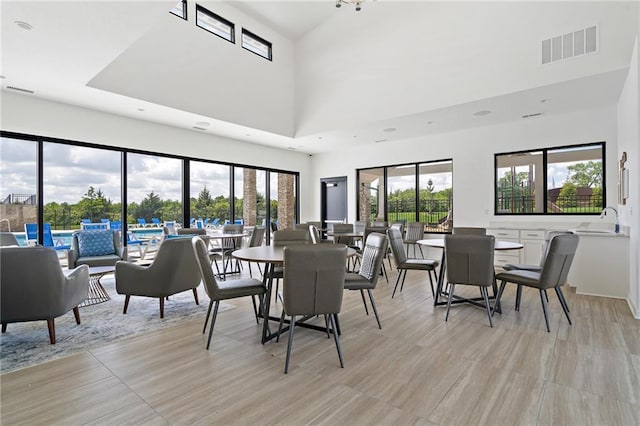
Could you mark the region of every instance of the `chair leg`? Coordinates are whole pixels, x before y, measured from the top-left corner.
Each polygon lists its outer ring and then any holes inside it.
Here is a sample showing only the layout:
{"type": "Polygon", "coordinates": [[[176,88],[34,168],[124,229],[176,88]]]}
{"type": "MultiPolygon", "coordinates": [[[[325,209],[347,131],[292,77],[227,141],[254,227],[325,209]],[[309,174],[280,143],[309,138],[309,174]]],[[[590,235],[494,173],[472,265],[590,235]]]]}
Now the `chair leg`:
{"type": "Polygon", "coordinates": [[[372,291],[369,289],[367,290],[372,307],[372,309],[376,318],[376,320],[378,324],[379,329],[382,329],[381,324],[377,310],[373,296],[372,291]]]}
{"type": "Polygon", "coordinates": [[[336,346],[339,358],[341,368],[344,368],[343,358],[341,348],[339,337],[337,329],[336,324],[335,314],[331,314],[329,315],[332,325],[333,333],[336,346]]]}
{"type": "Polygon", "coordinates": [[[572,322],[569,315],[569,310],[565,299],[561,289],[560,287],[555,287],[555,291],[557,295],[563,309],[565,315],[570,325],[572,325],[572,322]]]}
{"type": "Polygon", "coordinates": [[[432,296],[435,297],[435,292],[432,275],[433,270],[429,270],[428,273],[429,278],[430,282],[431,292],[432,290],[432,296]]]}
{"type": "Polygon", "coordinates": [[[492,317],[490,304],[488,296],[488,292],[487,287],[480,287],[480,291],[484,299],[487,313],[489,319],[490,327],[493,327],[492,321],[492,317]]]}
{"type": "MultiPolygon", "coordinates": [[[[384,276],[387,283],[387,284],[389,283],[388,276],[384,262],[382,264],[382,273],[384,276]]],[[[391,267],[390,268],[391,270],[391,267]]]]}
{"type": "Polygon", "coordinates": [[[7,323],[2,323],[2,333],[5,333],[7,329],[7,323]]]}
{"type": "Polygon", "coordinates": [[[50,341],[51,345],[56,343],[55,326],[54,319],[47,319],[48,333],[49,333],[50,341]]]}
{"type": "Polygon", "coordinates": [[[214,302],[213,300],[210,300],[204,324],[202,334],[204,334],[205,333],[207,324],[211,313],[214,302]]]}
{"type": "Polygon", "coordinates": [[[213,332],[216,319],[219,306],[219,301],[217,300],[216,299],[211,322],[210,327],[207,343],[206,349],[209,350],[210,344],[212,337],[213,332]]]}
{"type": "Polygon", "coordinates": [[[365,310],[366,314],[366,315],[370,315],[369,314],[368,310],[364,293],[364,290],[361,289],[360,291],[361,295],[365,310]]]}
{"type": "Polygon", "coordinates": [[[506,281],[502,280],[504,281],[501,281],[501,285],[496,296],[494,303],[494,307],[492,312],[492,316],[495,311],[497,306],[499,306],[501,297],[506,286],[506,281]]]}
{"type": "Polygon", "coordinates": [[[77,325],[81,324],[80,313],[79,314],[79,309],[77,306],[73,308],[73,311],[76,322],[77,325]]]}
{"type": "Polygon", "coordinates": [[[519,311],[520,307],[521,298],[522,292],[522,285],[518,284],[517,286],[516,299],[515,307],[515,311],[519,311]]]}
{"type": "Polygon", "coordinates": [[[401,282],[400,292],[402,292],[404,284],[406,277],[406,276],[408,270],[406,269],[402,271],[405,273],[403,273],[402,284],[401,282]]]}
{"type": "Polygon", "coordinates": [[[329,318],[327,314],[324,314],[325,326],[325,327],[327,338],[330,338],[329,319],[329,318]]]}
{"type": "Polygon", "coordinates": [[[549,320],[548,317],[547,304],[546,299],[544,295],[544,292],[541,288],[539,292],[540,293],[540,297],[542,305],[544,316],[547,332],[550,332],[549,320]]]}
{"type": "Polygon", "coordinates": [[[293,342],[294,331],[295,329],[295,315],[292,315],[291,317],[289,334],[287,350],[285,364],[284,373],[287,374],[289,365],[291,350],[293,342]]]}
{"type": "Polygon", "coordinates": [[[260,264],[258,262],[257,266],[261,275],[264,273],[262,272],[260,264]]]}
{"type": "Polygon", "coordinates": [[[545,297],[545,298],[548,304],[549,300],[548,295],[546,289],[543,290],[545,297]]]}
{"type": "MultiPolygon", "coordinates": [[[[281,334],[283,326],[285,316],[285,312],[284,309],[283,309],[281,314],[278,331],[278,335],[276,337],[276,342],[279,342],[279,338],[281,334]]],[[[265,320],[269,320],[267,319],[265,318],[265,320]]]]}
{"type": "Polygon", "coordinates": [[[400,281],[400,280],[403,270],[398,270],[398,274],[394,288],[392,295],[392,299],[393,298],[396,292],[396,290],[400,281]]]}
{"type": "Polygon", "coordinates": [[[128,307],[130,299],[130,295],[126,295],[125,298],[123,312],[123,314],[126,314],[127,312],[128,307]]]}
{"type": "Polygon", "coordinates": [[[164,297],[160,297],[159,299],[160,303],[160,318],[163,319],[164,317],[164,303],[165,299],[164,297]]]}
{"type": "Polygon", "coordinates": [[[252,273],[251,262],[248,262],[249,270],[250,274],[250,278],[252,278],[252,273]]]}
{"type": "Polygon", "coordinates": [[[455,284],[451,283],[449,285],[449,291],[447,303],[447,308],[446,312],[445,321],[446,323],[448,321],[448,317],[449,315],[452,298],[454,292],[455,284]]]}
{"type": "Polygon", "coordinates": [[[199,305],[199,302],[197,290],[198,289],[194,288],[192,290],[193,292],[196,305],[199,305]]]}
{"type": "Polygon", "coordinates": [[[421,254],[421,256],[424,260],[424,255],[422,250],[422,246],[417,244],[416,244],[418,247],[421,254]]]}
{"type": "Polygon", "coordinates": [[[274,303],[277,303],[278,295],[279,282],[279,278],[276,279],[276,284],[274,296],[274,303]]]}
{"type": "Polygon", "coordinates": [[[252,300],[254,312],[256,320],[256,323],[259,324],[259,322],[257,306],[255,298],[255,295],[252,295],[252,300]]]}

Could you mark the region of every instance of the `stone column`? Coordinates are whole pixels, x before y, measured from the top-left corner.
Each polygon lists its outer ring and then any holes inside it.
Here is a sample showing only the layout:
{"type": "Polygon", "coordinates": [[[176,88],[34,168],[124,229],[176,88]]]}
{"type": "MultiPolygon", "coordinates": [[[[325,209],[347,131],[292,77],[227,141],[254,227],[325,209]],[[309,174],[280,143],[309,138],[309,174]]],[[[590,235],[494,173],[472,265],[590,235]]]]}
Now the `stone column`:
{"type": "Polygon", "coordinates": [[[256,170],[249,168],[243,168],[243,218],[245,226],[255,226],[257,218],[257,201],[256,178],[256,170]]]}
{"type": "Polygon", "coordinates": [[[294,175],[290,174],[278,173],[278,219],[279,229],[293,229],[295,210],[294,185],[294,175]]]}
{"type": "Polygon", "coordinates": [[[360,197],[359,201],[360,205],[359,212],[359,220],[364,222],[369,223],[370,213],[371,209],[370,202],[371,202],[370,197],[370,190],[366,184],[361,183],[360,188],[360,197]]]}

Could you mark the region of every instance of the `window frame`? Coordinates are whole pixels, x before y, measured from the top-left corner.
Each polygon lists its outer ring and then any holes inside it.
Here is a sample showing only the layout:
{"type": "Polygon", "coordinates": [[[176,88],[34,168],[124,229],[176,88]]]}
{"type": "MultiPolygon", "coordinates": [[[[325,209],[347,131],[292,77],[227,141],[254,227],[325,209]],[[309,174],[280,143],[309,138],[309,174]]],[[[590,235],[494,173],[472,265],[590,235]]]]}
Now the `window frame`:
{"type": "Polygon", "coordinates": [[[187,1],[188,0],[182,0],[177,3],[182,3],[183,11],[183,12],[182,16],[174,12],[175,6],[169,11],[171,15],[177,16],[177,17],[186,21],[188,20],[187,1]]]}
{"type": "Polygon", "coordinates": [[[606,179],[606,141],[600,141],[581,144],[564,145],[507,152],[494,153],[494,178],[493,182],[494,196],[494,215],[499,216],[554,216],[558,217],[579,216],[589,216],[600,215],[601,211],[591,212],[557,213],[548,211],[548,177],[547,173],[548,165],[548,152],[600,146],[602,154],[602,209],[607,205],[606,188],[607,188],[606,179]],[[501,212],[498,208],[498,157],[505,155],[525,154],[534,152],[542,152],[542,173],[543,177],[542,188],[542,194],[543,198],[542,202],[543,208],[543,212],[528,212],[524,213],[510,212],[501,212]]]}
{"type": "Polygon", "coordinates": [[[202,29],[216,36],[233,44],[235,44],[235,24],[219,15],[200,5],[196,3],[196,14],[195,22],[197,27],[202,29]],[[209,29],[200,25],[198,20],[199,12],[207,16],[212,19],[217,21],[230,27],[230,39],[209,29]]]}
{"type": "Polygon", "coordinates": [[[241,47],[246,50],[254,54],[270,61],[273,61],[273,54],[272,52],[273,48],[273,44],[265,39],[259,36],[243,27],[241,30],[241,47]],[[253,50],[252,50],[245,46],[244,37],[246,36],[251,39],[268,47],[268,56],[265,56],[253,50]]]}

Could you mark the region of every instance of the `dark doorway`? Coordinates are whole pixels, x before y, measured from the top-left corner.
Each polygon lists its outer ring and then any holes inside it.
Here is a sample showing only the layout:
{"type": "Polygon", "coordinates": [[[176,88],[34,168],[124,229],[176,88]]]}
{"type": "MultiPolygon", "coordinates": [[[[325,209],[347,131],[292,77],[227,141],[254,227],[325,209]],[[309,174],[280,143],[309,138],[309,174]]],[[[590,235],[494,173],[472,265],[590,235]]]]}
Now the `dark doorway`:
{"type": "Polygon", "coordinates": [[[326,228],[328,223],[339,223],[346,222],[347,216],[347,176],[342,177],[328,178],[321,179],[321,213],[322,227],[326,228]]]}

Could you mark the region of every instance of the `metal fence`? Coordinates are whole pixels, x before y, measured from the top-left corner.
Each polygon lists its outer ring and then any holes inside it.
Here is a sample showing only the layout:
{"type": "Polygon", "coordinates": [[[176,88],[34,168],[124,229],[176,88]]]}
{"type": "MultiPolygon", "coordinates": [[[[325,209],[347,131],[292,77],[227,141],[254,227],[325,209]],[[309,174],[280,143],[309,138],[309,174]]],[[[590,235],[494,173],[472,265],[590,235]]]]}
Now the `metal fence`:
{"type": "Polygon", "coordinates": [[[35,194],[9,194],[0,204],[15,204],[32,205],[36,205],[37,199],[35,194]]]}

